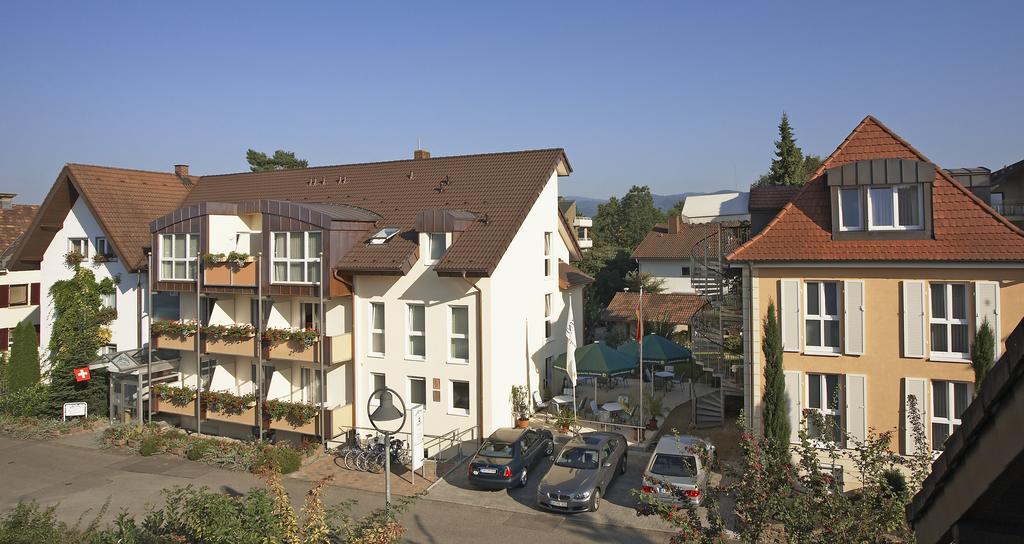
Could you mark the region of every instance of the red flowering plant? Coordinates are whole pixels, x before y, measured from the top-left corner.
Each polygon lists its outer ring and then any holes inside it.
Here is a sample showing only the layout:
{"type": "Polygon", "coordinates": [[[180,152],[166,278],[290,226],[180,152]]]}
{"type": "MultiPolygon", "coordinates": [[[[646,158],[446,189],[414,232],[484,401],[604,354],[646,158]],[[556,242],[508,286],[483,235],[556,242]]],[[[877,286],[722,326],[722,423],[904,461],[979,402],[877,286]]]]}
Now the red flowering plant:
{"type": "Polygon", "coordinates": [[[162,320],[158,320],[151,323],[151,334],[154,336],[164,336],[181,338],[194,336],[198,329],[198,324],[194,321],[162,320]]]}
{"type": "Polygon", "coordinates": [[[202,402],[209,410],[229,415],[240,415],[247,409],[254,405],[256,398],[256,394],[237,395],[227,392],[205,391],[201,394],[202,402]]]}
{"type": "Polygon", "coordinates": [[[250,324],[234,324],[230,325],[207,325],[202,327],[202,332],[207,340],[223,340],[231,342],[241,342],[253,338],[255,334],[255,328],[250,324]]]}
{"type": "Polygon", "coordinates": [[[264,343],[270,346],[274,346],[288,342],[295,342],[309,348],[314,345],[318,339],[320,334],[318,330],[313,328],[298,330],[279,328],[267,328],[264,332],[262,339],[264,343]]]}

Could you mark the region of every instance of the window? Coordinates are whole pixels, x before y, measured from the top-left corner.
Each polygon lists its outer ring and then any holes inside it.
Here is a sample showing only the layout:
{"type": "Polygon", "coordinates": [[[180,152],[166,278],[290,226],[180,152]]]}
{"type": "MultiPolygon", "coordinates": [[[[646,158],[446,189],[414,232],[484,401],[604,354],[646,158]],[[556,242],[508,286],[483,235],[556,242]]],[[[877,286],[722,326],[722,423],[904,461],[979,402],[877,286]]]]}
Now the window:
{"type": "Polygon", "coordinates": [[[113,260],[115,255],[113,250],[108,241],[105,237],[96,237],[95,239],[96,255],[103,255],[108,257],[108,260],[113,260]]]}
{"type": "Polygon", "coordinates": [[[262,300],[262,307],[261,309],[259,299],[254,298],[250,300],[250,322],[253,326],[264,330],[265,328],[273,307],[273,301],[266,298],[262,300]]]}
{"type": "Polygon", "coordinates": [[[944,450],[944,444],[949,437],[961,424],[961,417],[971,399],[969,383],[963,382],[956,382],[933,380],[932,385],[932,408],[931,427],[932,449],[938,451],[944,450]]]}
{"type": "Polygon", "coordinates": [[[101,307],[105,308],[116,309],[116,293],[111,293],[107,294],[100,294],[101,302],[101,307]]]}
{"type": "Polygon", "coordinates": [[[320,371],[309,368],[300,368],[300,397],[302,402],[307,403],[319,403],[321,376],[320,371]]]}
{"type": "Polygon", "coordinates": [[[29,284],[21,284],[19,285],[10,285],[9,290],[9,297],[8,306],[21,306],[29,304],[29,284]]]}
{"type": "Polygon", "coordinates": [[[1004,193],[992,192],[990,195],[990,203],[993,209],[1000,213],[1006,214],[1004,206],[1004,193]]]}
{"type": "Polygon", "coordinates": [[[916,185],[906,185],[887,187],[873,187],[868,190],[869,226],[871,230],[918,230],[923,227],[921,193],[920,188],[916,185]]]}
{"type": "Polygon", "coordinates": [[[216,304],[217,298],[215,297],[204,295],[200,295],[200,326],[207,326],[211,324],[211,320],[216,304]]]}
{"type": "Polygon", "coordinates": [[[834,282],[805,282],[805,293],[806,311],[805,328],[806,332],[805,343],[806,351],[815,352],[838,353],[840,348],[840,327],[838,307],[838,284],[834,282]]]}
{"type": "Polygon", "coordinates": [[[153,316],[154,320],[180,320],[180,301],[179,294],[175,292],[155,292],[152,294],[153,316]]]}
{"type": "Polygon", "coordinates": [[[425,306],[422,304],[408,304],[408,335],[407,358],[416,359],[423,359],[425,356],[425,306]]]}
{"type": "Polygon", "coordinates": [[[837,443],[841,443],[842,435],[841,400],[839,396],[839,388],[840,376],[829,374],[808,374],[808,409],[819,414],[827,429],[819,428],[812,417],[808,419],[808,433],[813,440],[825,440],[837,443]],[[830,432],[830,436],[824,433],[830,432]]]}
{"type": "Polygon", "coordinates": [[[443,256],[446,250],[446,233],[429,233],[427,236],[427,242],[428,248],[426,264],[430,265],[437,264],[443,256]]]}
{"type": "Polygon", "coordinates": [[[690,275],[690,267],[688,266],[684,266],[682,267],[681,268],[681,277],[689,277],[690,275]]]}
{"type": "Polygon", "coordinates": [[[161,251],[160,264],[160,280],[196,280],[197,257],[199,248],[199,234],[163,234],[160,238],[161,251]]]}
{"type": "Polygon", "coordinates": [[[552,302],[552,294],[546,294],[545,297],[545,339],[549,341],[552,337],[552,333],[553,325],[551,321],[552,310],[551,306],[552,302]]]}
{"type": "Polygon", "coordinates": [[[953,283],[930,283],[931,306],[930,327],[931,349],[931,357],[936,358],[951,358],[961,360],[969,359],[968,323],[967,318],[967,284],[953,283]]]}
{"type": "Polygon", "coordinates": [[[450,360],[463,363],[468,362],[469,358],[469,314],[467,306],[452,306],[450,309],[450,360]]]}
{"type": "MultiPolygon", "coordinates": [[[[382,373],[371,373],[371,389],[369,393],[371,394],[376,391],[386,387],[386,376],[382,373]]],[[[370,405],[375,406],[379,405],[379,395],[371,399],[370,405]]]]}
{"type": "Polygon", "coordinates": [[[100,350],[101,355],[113,354],[117,353],[117,344],[107,344],[102,346],[100,350]]]}
{"type": "Polygon", "coordinates": [[[861,195],[861,190],[858,188],[839,189],[840,215],[840,229],[846,231],[858,231],[863,229],[863,219],[861,195]]]}
{"type": "Polygon", "coordinates": [[[301,321],[299,326],[306,330],[320,330],[320,307],[319,303],[314,303],[304,302],[300,304],[300,313],[301,321]]]}
{"type": "Polygon", "coordinates": [[[547,277],[551,276],[551,270],[552,266],[551,259],[551,252],[552,232],[544,232],[544,276],[547,277]]]}
{"type": "Polygon", "coordinates": [[[370,304],[370,355],[383,356],[385,352],[385,323],[384,304],[379,302],[374,302],[370,304]]]}
{"type": "Polygon", "coordinates": [[[409,394],[410,404],[415,405],[426,406],[426,379],[422,377],[409,377],[409,394]]]}
{"type": "Polygon", "coordinates": [[[469,382],[452,380],[450,383],[450,400],[449,413],[460,415],[468,415],[470,410],[470,401],[469,382]]]}
{"type": "Polygon", "coordinates": [[[69,246],[68,251],[71,252],[80,254],[85,257],[89,257],[89,246],[87,238],[68,238],[69,246]]]}
{"type": "Polygon", "coordinates": [[[214,359],[202,359],[200,363],[200,374],[202,389],[204,391],[209,391],[211,381],[214,370],[217,365],[217,361],[214,359]]]}
{"type": "Polygon", "coordinates": [[[262,378],[261,387],[261,398],[265,398],[269,390],[269,386],[274,372],[274,366],[266,364],[262,365],[263,376],[257,376],[257,368],[256,364],[250,364],[251,380],[253,387],[253,393],[256,393],[255,389],[255,385],[260,378],[262,378]]]}
{"type": "Polygon", "coordinates": [[[320,263],[321,243],[320,232],[306,232],[274,232],[272,249],[273,275],[272,282],[277,283],[320,283],[320,263]]]}

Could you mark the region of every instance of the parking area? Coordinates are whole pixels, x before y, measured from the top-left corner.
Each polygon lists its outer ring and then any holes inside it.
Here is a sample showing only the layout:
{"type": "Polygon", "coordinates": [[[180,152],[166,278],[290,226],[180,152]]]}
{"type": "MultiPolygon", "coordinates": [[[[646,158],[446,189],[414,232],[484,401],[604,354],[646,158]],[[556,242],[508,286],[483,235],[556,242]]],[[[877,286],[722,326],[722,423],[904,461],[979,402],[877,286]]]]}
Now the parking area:
{"type": "MultiPolygon", "coordinates": [[[[640,529],[647,531],[671,531],[671,526],[655,516],[636,516],[637,500],[631,492],[640,488],[643,471],[650,454],[640,451],[630,450],[627,455],[628,466],[625,474],[618,475],[607,490],[603,490],[603,498],[598,511],[573,514],[554,513],[538,508],[535,502],[538,484],[553,462],[550,458],[542,458],[530,471],[530,477],[526,487],[507,490],[485,490],[475,487],[469,482],[465,463],[432,487],[428,495],[430,499],[457,504],[491,508],[508,512],[530,514],[540,522],[555,525],[563,523],[574,523],[597,524],[640,529]]],[[[556,437],[556,451],[566,440],[566,436],[556,437]]]]}

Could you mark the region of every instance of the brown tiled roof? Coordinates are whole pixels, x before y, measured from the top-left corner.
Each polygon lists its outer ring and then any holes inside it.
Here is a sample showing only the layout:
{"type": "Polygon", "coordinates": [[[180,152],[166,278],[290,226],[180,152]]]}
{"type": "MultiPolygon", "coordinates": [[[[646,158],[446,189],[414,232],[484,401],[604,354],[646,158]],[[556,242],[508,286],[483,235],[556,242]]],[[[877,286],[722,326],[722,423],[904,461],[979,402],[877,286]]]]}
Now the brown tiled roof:
{"type": "Polygon", "coordinates": [[[654,229],[646,235],[644,239],[633,252],[631,257],[635,259],[642,258],[667,259],[681,259],[688,258],[694,245],[715,232],[718,227],[713,223],[681,223],[679,233],[670,233],[667,225],[663,224],[655,225],[654,229]]]}
{"type": "Polygon", "coordinates": [[[82,197],[111,243],[118,257],[130,271],[147,267],[142,248],[151,245],[150,221],[178,208],[191,186],[198,178],[181,179],[173,173],[148,171],[68,163],[60,174],[44,201],[23,243],[19,244],[16,256],[20,266],[31,266],[38,263],[57,230],[62,227],[63,222],[78,196],[82,197]]]}
{"type": "MultiPolygon", "coordinates": [[[[688,324],[693,315],[707,302],[703,296],[697,294],[665,293],[654,294],[644,293],[644,299],[643,316],[645,321],[666,321],[677,324],[688,324]]],[[[615,294],[604,313],[604,319],[608,321],[636,321],[640,293],[632,292],[620,292],[615,294]]]]}
{"type": "Polygon", "coordinates": [[[748,207],[751,212],[758,211],[776,211],[780,210],[798,194],[802,186],[797,185],[767,185],[751,188],[748,207]]]}
{"type": "Polygon", "coordinates": [[[588,275],[576,267],[566,262],[559,261],[559,266],[558,270],[559,276],[559,289],[564,290],[579,286],[587,285],[595,282],[594,278],[588,275]]]}
{"type": "Polygon", "coordinates": [[[372,230],[387,227],[399,227],[399,233],[384,245],[357,244],[343,258],[338,268],[347,272],[403,274],[416,258],[418,247],[414,229],[417,214],[424,209],[436,208],[466,210],[479,218],[461,234],[434,268],[439,274],[485,276],[493,271],[548,180],[561,163],[567,172],[570,168],[563,149],[540,150],[418,159],[276,171],[205,176],[185,200],[184,206],[206,201],[235,202],[256,198],[286,200],[296,202],[343,203],[372,211],[382,217],[372,230]]]}
{"type": "Polygon", "coordinates": [[[4,255],[11,247],[27,230],[39,209],[39,205],[13,205],[11,208],[5,209],[0,208],[0,255],[4,255]]]}
{"type": "Polygon", "coordinates": [[[930,161],[873,117],[867,116],[827,159],[807,184],[765,229],[731,254],[729,260],[741,261],[1024,261],[1024,233],[940,169],[936,169],[936,177],[933,183],[933,238],[913,240],[833,240],[831,234],[831,202],[823,173],[829,168],[861,160],[889,158],[930,161]]]}

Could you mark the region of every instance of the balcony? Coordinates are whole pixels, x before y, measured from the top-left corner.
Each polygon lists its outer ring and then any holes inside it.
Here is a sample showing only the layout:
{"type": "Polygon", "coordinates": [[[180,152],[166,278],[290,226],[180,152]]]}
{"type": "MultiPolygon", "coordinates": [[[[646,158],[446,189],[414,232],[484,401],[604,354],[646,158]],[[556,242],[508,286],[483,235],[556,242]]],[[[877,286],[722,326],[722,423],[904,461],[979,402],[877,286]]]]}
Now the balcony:
{"type": "Polygon", "coordinates": [[[203,283],[208,286],[241,287],[257,287],[257,264],[253,261],[248,261],[240,265],[229,262],[218,262],[205,264],[203,283]]]}
{"type": "Polygon", "coordinates": [[[256,355],[255,338],[244,339],[218,338],[204,340],[204,351],[209,354],[230,355],[248,357],[253,357],[256,355]]]}
{"type": "Polygon", "coordinates": [[[1024,203],[1012,202],[1002,202],[1000,203],[995,203],[991,204],[992,208],[1005,217],[1015,219],[1024,218],[1024,203]]]}
{"type": "Polygon", "coordinates": [[[176,406],[169,401],[160,399],[158,395],[155,395],[153,399],[153,411],[157,413],[170,414],[193,417],[195,416],[195,401],[193,400],[182,406],[176,406]]]}
{"type": "MultiPolygon", "coordinates": [[[[271,417],[269,425],[270,429],[310,435],[320,435],[320,417],[319,413],[307,422],[301,424],[297,421],[290,421],[286,418],[276,419],[271,417]]],[[[325,409],[326,421],[325,429],[330,436],[337,434],[336,430],[351,424],[352,405],[342,405],[325,409]]]]}
{"type": "Polygon", "coordinates": [[[589,217],[585,216],[576,216],[573,222],[573,227],[580,227],[591,228],[593,225],[593,219],[589,217]]]}
{"type": "Polygon", "coordinates": [[[353,347],[352,333],[345,333],[345,334],[329,337],[330,349],[330,364],[338,363],[352,360],[353,356],[352,345],[353,347]]]}
{"type": "Polygon", "coordinates": [[[253,426],[257,425],[256,416],[256,404],[252,402],[252,405],[240,413],[233,413],[221,412],[210,409],[206,409],[206,419],[243,425],[253,426]]]}
{"type": "Polygon", "coordinates": [[[593,247],[593,241],[590,239],[579,239],[578,242],[580,248],[583,249],[589,249],[593,247]]]}
{"type": "Polygon", "coordinates": [[[318,348],[318,342],[311,345],[307,345],[303,342],[295,339],[291,339],[278,343],[271,342],[270,347],[265,349],[265,359],[275,359],[296,361],[303,362],[314,362],[318,348]]]}
{"type": "Polygon", "coordinates": [[[189,336],[166,333],[156,336],[155,341],[155,346],[159,349],[171,349],[183,351],[195,351],[195,340],[194,335],[189,336]]]}

